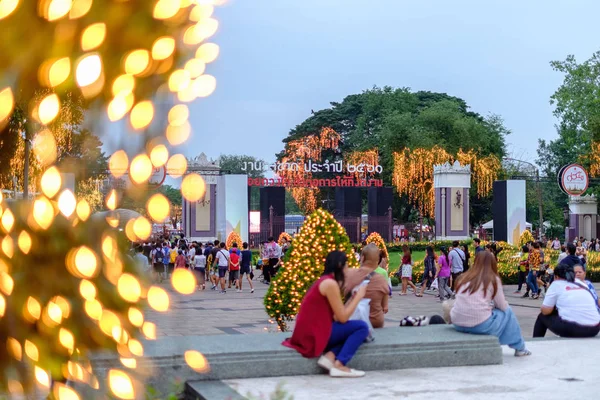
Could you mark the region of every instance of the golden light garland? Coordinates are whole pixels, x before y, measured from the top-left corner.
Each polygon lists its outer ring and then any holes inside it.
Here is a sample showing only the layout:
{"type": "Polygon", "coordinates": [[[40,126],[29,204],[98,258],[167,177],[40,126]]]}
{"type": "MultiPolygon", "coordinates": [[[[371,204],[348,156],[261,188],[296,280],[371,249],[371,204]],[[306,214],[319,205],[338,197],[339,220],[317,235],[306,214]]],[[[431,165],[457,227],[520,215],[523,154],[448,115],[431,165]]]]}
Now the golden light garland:
{"type": "Polygon", "coordinates": [[[379,249],[384,251],[385,256],[388,260],[389,263],[389,256],[387,248],[385,242],[379,233],[375,232],[371,232],[365,241],[368,244],[372,243],[376,245],[379,249]]]}
{"type": "Polygon", "coordinates": [[[264,303],[268,314],[275,319],[281,330],[286,331],[287,322],[294,318],[308,289],[323,273],[326,256],[332,251],[336,250],[343,251],[347,254],[349,267],[354,268],[358,267],[358,263],[355,258],[350,241],[345,230],[335,219],[332,215],[322,209],[318,209],[307,217],[291,245],[277,275],[271,279],[271,284],[264,299],[264,303]]]}
{"type": "Polygon", "coordinates": [[[279,235],[278,242],[278,243],[281,247],[283,244],[283,239],[287,240],[288,244],[292,242],[292,238],[291,235],[284,231],[279,235]]]}
{"type": "Polygon", "coordinates": [[[243,241],[239,233],[235,231],[232,231],[228,236],[226,241],[226,245],[227,249],[231,249],[234,243],[241,249],[243,241]]]}
{"type": "MultiPolygon", "coordinates": [[[[358,165],[362,164],[375,166],[379,164],[379,153],[377,149],[372,150],[362,151],[357,151],[349,153],[345,158],[346,164],[349,165],[358,165]]],[[[368,172],[367,168],[363,168],[361,173],[358,169],[354,174],[356,179],[367,179],[375,177],[376,171],[368,172]]]]}
{"type": "Polygon", "coordinates": [[[600,176],[600,142],[596,141],[591,141],[591,150],[588,156],[590,164],[590,177],[596,177],[600,176]]]}
{"type": "Polygon", "coordinates": [[[422,214],[429,217],[433,217],[435,206],[435,199],[433,185],[433,166],[447,162],[452,163],[457,160],[463,165],[470,164],[473,178],[477,186],[477,196],[484,196],[489,194],[501,168],[500,160],[492,154],[481,158],[473,149],[466,152],[459,150],[455,158],[440,146],[435,146],[430,149],[419,148],[413,149],[406,148],[400,152],[393,153],[394,169],[392,175],[392,183],[400,194],[407,195],[411,204],[415,205],[422,214]]]}

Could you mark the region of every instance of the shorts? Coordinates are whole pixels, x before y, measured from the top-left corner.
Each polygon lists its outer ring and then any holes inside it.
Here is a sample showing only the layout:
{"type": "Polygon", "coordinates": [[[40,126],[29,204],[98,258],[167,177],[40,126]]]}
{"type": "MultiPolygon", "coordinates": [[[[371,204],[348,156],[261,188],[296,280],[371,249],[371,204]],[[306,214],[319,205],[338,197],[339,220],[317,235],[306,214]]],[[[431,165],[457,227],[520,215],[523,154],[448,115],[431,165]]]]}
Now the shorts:
{"type": "Polygon", "coordinates": [[[412,265],[408,264],[403,264],[402,266],[401,273],[401,277],[404,278],[411,278],[412,276],[412,265]]]}
{"type": "Polygon", "coordinates": [[[164,271],[164,264],[162,263],[155,263],[153,264],[154,270],[154,272],[161,273],[165,272],[164,271]]]}
{"type": "Polygon", "coordinates": [[[233,270],[229,272],[229,280],[232,281],[238,280],[240,275],[240,271],[238,270],[233,270]]]}
{"type": "Polygon", "coordinates": [[[194,269],[194,274],[197,280],[198,284],[202,284],[202,286],[205,282],[205,278],[206,268],[202,268],[196,267],[194,269]]]}
{"type": "Polygon", "coordinates": [[[172,274],[174,270],[174,265],[176,264],[172,263],[169,263],[168,266],[168,273],[171,274],[172,274]]]}
{"type": "Polygon", "coordinates": [[[218,267],[218,274],[219,278],[224,278],[228,270],[228,267],[218,267]]]}
{"type": "Polygon", "coordinates": [[[251,271],[251,267],[249,266],[242,266],[240,270],[240,276],[244,276],[242,275],[247,274],[249,275],[251,271]]]}

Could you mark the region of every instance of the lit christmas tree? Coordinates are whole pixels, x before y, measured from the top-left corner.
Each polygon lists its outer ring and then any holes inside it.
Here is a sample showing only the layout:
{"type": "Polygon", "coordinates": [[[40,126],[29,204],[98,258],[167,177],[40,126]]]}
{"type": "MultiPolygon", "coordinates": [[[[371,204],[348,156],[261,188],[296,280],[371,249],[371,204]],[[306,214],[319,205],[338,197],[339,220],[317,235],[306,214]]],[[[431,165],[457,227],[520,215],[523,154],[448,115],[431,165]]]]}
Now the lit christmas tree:
{"type": "Polygon", "coordinates": [[[385,256],[389,261],[389,257],[387,249],[385,242],[381,236],[376,232],[373,232],[367,237],[366,242],[368,244],[372,243],[376,245],[377,245],[378,248],[384,251],[385,255],[385,256]]]}
{"type": "Polygon", "coordinates": [[[283,239],[285,239],[289,242],[287,243],[291,243],[292,239],[291,235],[284,231],[284,232],[281,233],[278,239],[278,243],[281,247],[283,244],[283,239]]]}
{"type": "Polygon", "coordinates": [[[226,241],[226,245],[227,249],[230,249],[235,242],[237,244],[240,249],[241,247],[243,242],[241,237],[236,231],[232,231],[228,236],[226,241]]]}
{"type": "Polygon", "coordinates": [[[299,232],[294,239],[290,249],[284,259],[279,272],[272,280],[264,300],[267,313],[276,320],[282,331],[286,331],[286,322],[292,320],[298,312],[300,305],[305,294],[310,287],[323,273],[326,256],[332,251],[337,250],[345,251],[348,256],[349,267],[356,268],[358,264],[353,254],[352,246],[344,228],[326,211],[319,209],[311,214],[305,221],[299,232]]]}

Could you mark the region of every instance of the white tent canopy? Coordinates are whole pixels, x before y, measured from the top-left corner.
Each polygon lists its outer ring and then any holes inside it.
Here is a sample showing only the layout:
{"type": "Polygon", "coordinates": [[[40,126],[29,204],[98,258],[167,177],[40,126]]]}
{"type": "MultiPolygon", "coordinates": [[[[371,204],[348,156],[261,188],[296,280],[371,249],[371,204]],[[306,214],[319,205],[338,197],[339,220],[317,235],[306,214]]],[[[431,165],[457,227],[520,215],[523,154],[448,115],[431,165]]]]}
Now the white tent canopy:
{"type": "MultiPolygon", "coordinates": [[[[493,220],[492,220],[482,225],[483,230],[484,229],[493,229],[493,220]]],[[[532,224],[528,222],[526,222],[526,228],[532,229],[532,224]]]]}

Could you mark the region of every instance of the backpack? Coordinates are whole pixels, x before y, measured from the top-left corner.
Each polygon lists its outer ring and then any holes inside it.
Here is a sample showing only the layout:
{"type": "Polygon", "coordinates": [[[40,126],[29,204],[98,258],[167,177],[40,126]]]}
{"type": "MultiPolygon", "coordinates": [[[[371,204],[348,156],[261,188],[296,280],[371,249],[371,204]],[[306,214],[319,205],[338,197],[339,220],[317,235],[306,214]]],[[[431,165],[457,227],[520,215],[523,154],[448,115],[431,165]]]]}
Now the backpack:
{"type": "Polygon", "coordinates": [[[162,249],[156,249],[155,251],[154,258],[154,262],[157,263],[162,263],[164,255],[162,249]]]}
{"type": "Polygon", "coordinates": [[[459,252],[455,250],[452,251],[455,251],[457,255],[458,255],[462,262],[463,266],[463,272],[466,272],[469,268],[468,261],[465,254],[465,257],[463,258],[459,252]]]}

